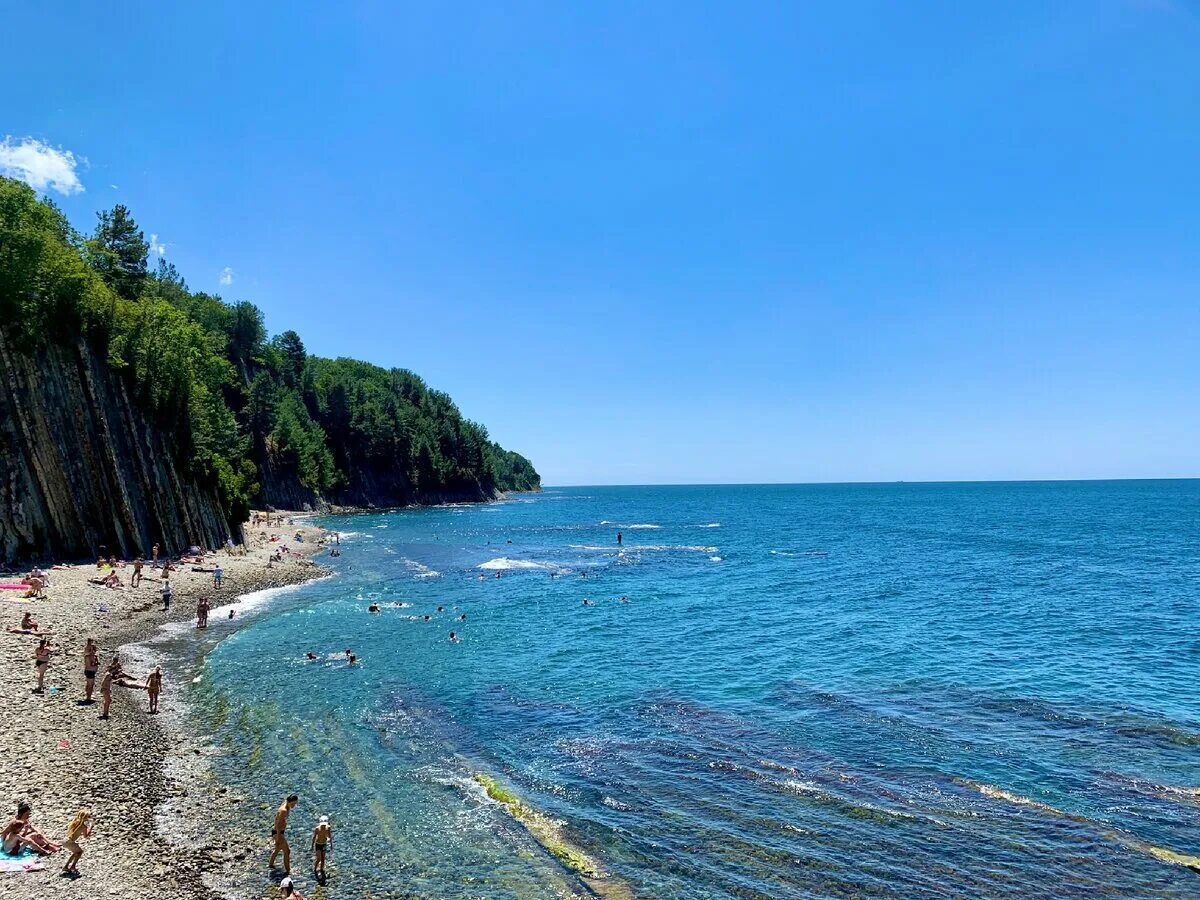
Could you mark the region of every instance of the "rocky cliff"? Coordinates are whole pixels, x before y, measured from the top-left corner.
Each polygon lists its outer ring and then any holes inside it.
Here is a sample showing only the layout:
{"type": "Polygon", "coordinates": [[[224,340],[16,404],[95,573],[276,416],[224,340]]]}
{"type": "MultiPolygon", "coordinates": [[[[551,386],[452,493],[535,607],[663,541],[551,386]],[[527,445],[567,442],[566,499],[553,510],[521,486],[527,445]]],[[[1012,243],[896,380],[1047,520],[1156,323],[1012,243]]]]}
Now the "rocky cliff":
{"type": "MultiPolygon", "coordinates": [[[[118,556],[146,555],[157,541],[165,552],[177,552],[193,543],[218,547],[231,534],[215,486],[199,484],[178,464],[171,436],[150,424],[136,407],[120,379],[84,340],[29,350],[18,348],[0,327],[0,561],[94,558],[103,546],[118,556]]],[[[232,534],[239,540],[240,524],[232,534]]]]}

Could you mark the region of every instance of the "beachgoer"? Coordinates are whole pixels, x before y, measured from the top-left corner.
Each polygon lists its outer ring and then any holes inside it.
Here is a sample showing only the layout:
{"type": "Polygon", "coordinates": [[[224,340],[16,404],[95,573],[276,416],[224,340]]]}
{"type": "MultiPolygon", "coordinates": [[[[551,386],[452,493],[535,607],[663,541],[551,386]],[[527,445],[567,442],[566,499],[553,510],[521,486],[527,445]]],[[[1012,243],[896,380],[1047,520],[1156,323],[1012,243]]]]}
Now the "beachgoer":
{"type": "Polygon", "coordinates": [[[455,631],[450,631],[449,638],[450,642],[456,643],[460,642],[455,631]]]}
{"type": "Polygon", "coordinates": [[[135,558],[133,565],[133,572],[131,578],[131,587],[135,587],[139,586],[142,578],[143,560],[141,556],[135,558]]]}
{"type": "Polygon", "coordinates": [[[311,842],[311,849],[313,853],[313,870],[318,879],[324,878],[326,874],[326,860],[327,854],[333,852],[333,839],[332,830],[329,824],[328,816],[321,816],[318,825],[314,830],[311,842]]]}
{"type": "Polygon", "coordinates": [[[273,841],[273,847],[269,858],[268,869],[274,869],[276,857],[282,852],[283,856],[283,870],[285,874],[290,874],[290,847],[286,838],[286,829],[289,812],[298,804],[298,795],[292,793],[283,802],[275,812],[271,834],[273,841]]]}
{"type": "Polygon", "coordinates": [[[444,607],[440,605],[437,608],[437,613],[441,613],[444,611],[444,607]]]}
{"type": "Polygon", "coordinates": [[[30,823],[32,808],[28,802],[22,801],[18,803],[15,817],[0,833],[3,850],[10,855],[16,856],[27,846],[39,855],[50,855],[62,848],[51,841],[40,831],[30,823]]]}
{"type": "Polygon", "coordinates": [[[65,839],[62,846],[71,852],[63,869],[64,874],[73,874],[78,875],[78,863],[84,852],[78,841],[82,838],[90,837],[93,832],[90,822],[92,815],[91,810],[85,807],[79,810],[68,826],[65,839]]]}
{"type": "Polygon", "coordinates": [[[155,543],[152,548],[152,568],[158,568],[159,544],[155,543]]]}
{"type": "Polygon", "coordinates": [[[93,638],[88,638],[85,643],[83,665],[83,670],[85,678],[85,703],[89,704],[93,703],[93,693],[95,686],[95,678],[99,668],[99,654],[97,644],[93,638]]]}
{"type": "Polygon", "coordinates": [[[230,609],[228,617],[229,621],[235,618],[235,610],[231,609],[230,609]]]}
{"type": "Polygon", "coordinates": [[[34,692],[39,693],[44,693],[44,679],[49,666],[51,651],[48,638],[42,636],[35,651],[35,656],[34,660],[37,679],[37,686],[34,692]]]}
{"type": "Polygon", "coordinates": [[[162,612],[169,612],[172,598],[172,589],[169,581],[164,580],[162,588],[162,612]]]}
{"type": "Polygon", "coordinates": [[[213,572],[214,586],[220,588],[222,584],[223,574],[223,570],[219,562],[215,567],[213,572]]]}
{"type": "Polygon", "coordinates": [[[468,614],[464,613],[459,616],[460,621],[465,622],[467,619],[467,615],[468,614]]]}
{"type": "Polygon", "coordinates": [[[369,613],[377,613],[381,610],[377,602],[372,602],[368,608],[369,613]]]}
{"type": "Polygon", "coordinates": [[[584,598],[581,605],[588,606],[592,605],[590,599],[588,598],[584,598]]]}
{"type": "Polygon", "coordinates": [[[286,876],[280,883],[281,896],[290,900],[305,900],[305,898],[297,891],[291,878],[286,876]]]}
{"type": "Polygon", "coordinates": [[[317,655],[310,651],[306,653],[306,659],[310,660],[310,661],[318,659],[317,655]]]}
{"type": "Polygon", "coordinates": [[[207,622],[210,606],[208,599],[204,597],[198,599],[197,608],[197,627],[202,629],[207,627],[207,622]]]}
{"type": "Polygon", "coordinates": [[[161,666],[156,666],[153,672],[148,675],[146,683],[146,688],[149,700],[149,712],[155,714],[158,712],[159,698],[162,688],[162,682],[163,678],[161,670],[161,666]]]}
{"type": "Polygon", "coordinates": [[[623,534],[618,530],[617,537],[617,543],[619,547],[623,544],[623,534]]]}
{"type": "Polygon", "coordinates": [[[431,621],[431,616],[427,614],[426,613],[423,617],[423,621],[427,622],[431,621]]]}

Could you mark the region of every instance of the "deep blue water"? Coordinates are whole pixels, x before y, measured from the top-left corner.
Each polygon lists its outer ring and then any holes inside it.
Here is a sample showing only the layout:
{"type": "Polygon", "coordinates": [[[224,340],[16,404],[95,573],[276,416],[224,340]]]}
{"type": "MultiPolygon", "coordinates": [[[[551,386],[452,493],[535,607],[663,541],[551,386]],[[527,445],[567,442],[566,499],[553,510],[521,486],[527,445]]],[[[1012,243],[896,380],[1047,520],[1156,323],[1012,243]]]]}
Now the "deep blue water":
{"type": "Polygon", "coordinates": [[[565,833],[640,897],[760,897],[890,895],[1199,895],[1200,875],[1153,849],[1200,855],[1200,630],[1200,481],[1154,482],[591,488],[554,489],[500,503],[322,519],[344,536],[336,577],[280,595],[211,652],[193,698],[229,754],[223,769],[263,815],[289,790],[299,791],[298,834],[328,813],[340,843],[327,896],[550,896],[574,883],[471,779],[486,772],[562,823],[565,833]],[[358,668],[303,653],[336,654],[348,646],[364,660],[358,668]]]}

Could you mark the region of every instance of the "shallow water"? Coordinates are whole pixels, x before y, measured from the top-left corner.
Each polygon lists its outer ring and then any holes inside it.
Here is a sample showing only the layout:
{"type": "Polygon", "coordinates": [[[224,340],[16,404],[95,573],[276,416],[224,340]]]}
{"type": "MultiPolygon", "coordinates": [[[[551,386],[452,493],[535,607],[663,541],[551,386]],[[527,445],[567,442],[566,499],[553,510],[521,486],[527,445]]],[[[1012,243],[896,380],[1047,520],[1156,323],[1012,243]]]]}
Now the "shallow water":
{"type": "Polygon", "coordinates": [[[211,652],[190,698],[226,753],[221,767],[268,829],[270,808],[293,789],[303,798],[293,818],[296,846],[321,813],[332,816],[338,840],[328,896],[546,896],[572,889],[572,878],[470,780],[474,771],[493,775],[532,805],[563,821],[566,835],[644,897],[913,895],[1198,894],[1200,879],[1177,854],[1200,854],[1200,640],[1194,627],[1200,578],[1200,481],[1159,482],[557,489],[500,503],[323,519],[345,535],[335,578],[280,594],[211,652]],[[338,655],[349,646],[364,662],[350,669],[338,655]]]}

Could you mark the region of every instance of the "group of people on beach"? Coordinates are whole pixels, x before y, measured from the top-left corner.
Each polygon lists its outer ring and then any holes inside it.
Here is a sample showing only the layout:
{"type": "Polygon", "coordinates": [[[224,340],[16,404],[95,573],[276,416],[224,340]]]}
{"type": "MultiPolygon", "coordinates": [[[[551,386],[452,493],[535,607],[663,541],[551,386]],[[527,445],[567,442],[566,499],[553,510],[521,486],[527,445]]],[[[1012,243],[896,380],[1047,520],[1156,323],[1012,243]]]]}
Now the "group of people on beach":
{"type": "Polygon", "coordinates": [[[92,812],[87,808],[80,809],[68,825],[62,842],[57,844],[31,823],[32,805],[27,801],[19,801],[13,818],[4,828],[0,835],[4,852],[11,856],[17,856],[28,850],[39,856],[48,856],[66,849],[69,853],[63,869],[63,875],[79,876],[78,864],[84,852],[78,840],[93,835],[92,812]]]}
{"type": "MultiPolygon", "coordinates": [[[[291,849],[286,834],[289,816],[299,802],[298,794],[289,794],[275,811],[270,834],[272,847],[267,866],[272,872],[277,871],[276,860],[282,855],[282,869],[284,876],[280,885],[284,897],[304,899],[295,888],[291,876],[291,849]]],[[[327,877],[326,866],[327,856],[333,852],[333,834],[328,816],[321,815],[309,841],[313,862],[313,873],[319,883],[323,885],[327,877]]]]}

